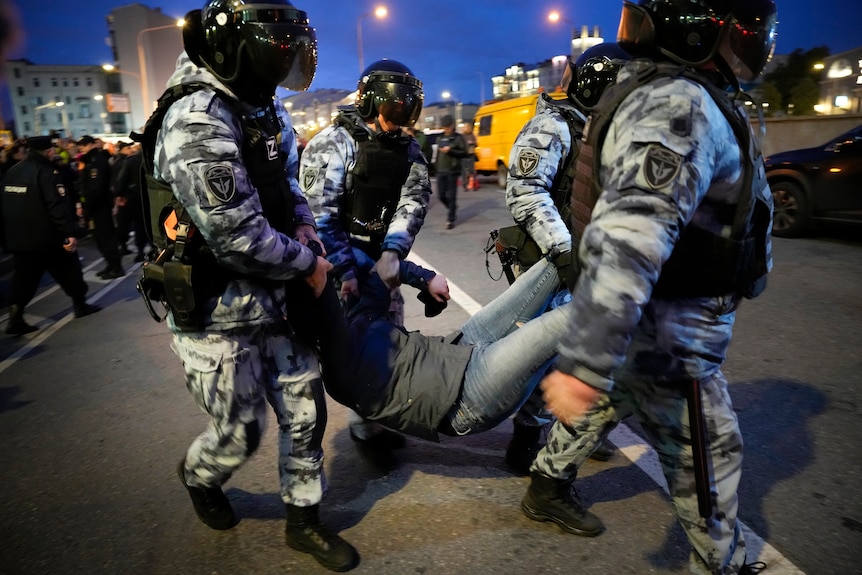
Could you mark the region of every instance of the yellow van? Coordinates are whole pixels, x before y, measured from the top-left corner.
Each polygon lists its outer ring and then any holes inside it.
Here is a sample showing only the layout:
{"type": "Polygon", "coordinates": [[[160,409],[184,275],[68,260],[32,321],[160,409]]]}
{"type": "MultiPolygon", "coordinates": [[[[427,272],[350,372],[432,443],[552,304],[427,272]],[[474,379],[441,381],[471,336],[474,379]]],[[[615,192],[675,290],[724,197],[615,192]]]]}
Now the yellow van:
{"type": "MultiPolygon", "coordinates": [[[[477,138],[476,154],[478,158],[475,165],[476,172],[483,175],[497,175],[498,184],[501,188],[505,188],[508,171],[509,154],[517,136],[527,121],[535,115],[539,93],[527,96],[499,101],[482,105],[477,111],[474,118],[474,132],[477,138]]],[[[566,93],[560,91],[548,94],[555,99],[565,99],[566,93]]]]}

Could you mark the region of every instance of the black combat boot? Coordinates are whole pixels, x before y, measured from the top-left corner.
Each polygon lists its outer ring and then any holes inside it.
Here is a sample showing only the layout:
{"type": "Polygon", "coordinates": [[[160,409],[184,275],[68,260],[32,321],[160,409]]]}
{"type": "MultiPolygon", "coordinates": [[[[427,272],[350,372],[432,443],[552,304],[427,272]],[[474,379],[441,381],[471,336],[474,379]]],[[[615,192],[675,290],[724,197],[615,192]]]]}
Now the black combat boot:
{"type": "Polygon", "coordinates": [[[226,530],[235,526],[238,522],[230,503],[220,487],[210,488],[193,487],[186,484],[184,469],[184,461],[181,461],[178,467],[178,477],[189,493],[195,511],[200,520],[212,529],[219,530],[226,530]]]}
{"type": "Polygon", "coordinates": [[[586,537],[594,537],[604,532],[604,526],[600,519],[586,510],[576,498],[572,486],[574,479],[562,480],[547,477],[535,472],[531,472],[531,483],[521,503],[522,510],[528,518],[539,522],[552,521],[567,532],[586,537]]]}
{"type": "Polygon", "coordinates": [[[505,460],[509,468],[518,474],[524,476],[528,475],[530,467],[534,459],[540,448],[539,444],[542,428],[537,426],[528,426],[515,423],[512,437],[507,447],[505,460]]]}
{"type": "Polygon", "coordinates": [[[606,438],[599,444],[589,458],[599,461],[609,461],[617,451],[616,447],[606,438]]]}
{"type": "Polygon", "coordinates": [[[340,572],[351,570],[359,564],[359,555],[355,548],[320,522],[318,515],[319,505],[304,507],[287,504],[286,537],[287,545],[296,550],[311,554],[322,566],[333,571],[340,572]]]}
{"type": "Polygon", "coordinates": [[[767,564],[763,562],[756,562],[748,564],[744,564],[739,571],[739,575],[757,575],[767,567],[767,564]]]}
{"type": "Polygon", "coordinates": [[[17,305],[12,305],[10,308],[10,314],[5,332],[6,334],[13,335],[23,335],[38,330],[37,327],[27,324],[23,316],[23,308],[17,305]]]}

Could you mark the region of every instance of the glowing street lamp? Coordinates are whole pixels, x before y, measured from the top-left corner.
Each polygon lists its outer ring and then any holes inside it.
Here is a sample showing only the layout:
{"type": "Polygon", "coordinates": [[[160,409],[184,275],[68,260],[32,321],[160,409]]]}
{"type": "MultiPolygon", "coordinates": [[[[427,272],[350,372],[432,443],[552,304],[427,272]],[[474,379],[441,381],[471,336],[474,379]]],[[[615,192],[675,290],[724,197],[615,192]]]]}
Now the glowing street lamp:
{"type": "Polygon", "coordinates": [[[385,6],[377,6],[373,12],[369,12],[361,15],[357,18],[357,42],[359,66],[360,75],[364,70],[362,36],[362,30],[361,23],[363,18],[374,16],[379,19],[385,18],[389,12],[385,6]]]}

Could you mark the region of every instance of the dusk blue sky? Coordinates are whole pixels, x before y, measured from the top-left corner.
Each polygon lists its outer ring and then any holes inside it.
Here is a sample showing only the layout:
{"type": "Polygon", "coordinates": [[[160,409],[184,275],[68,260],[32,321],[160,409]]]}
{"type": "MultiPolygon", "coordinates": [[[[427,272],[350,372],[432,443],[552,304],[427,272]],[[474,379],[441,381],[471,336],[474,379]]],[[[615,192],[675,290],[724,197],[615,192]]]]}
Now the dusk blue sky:
{"type": "MultiPolygon", "coordinates": [[[[362,19],[364,63],[387,57],[402,61],[424,82],[426,103],[441,101],[443,91],[450,91],[454,100],[476,102],[491,95],[491,76],[501,75],[507,66],[518,62],[535,63],[566,52],[572,28],[599,26],[605,40],[614,40],[623,0],[562,1],[554,0],[382,0],[376,3],[368,0],[294,0],[294,5],[308,13],[311,24],[316,28],[319,48],[319,66],[311,89],[328,88],[354,89],[359,73],[357,46],[357,19],[380,3],[387,6],[390,15],[382,21],[370,16],[362,19]],[[551,24],[546,17],[551,10],[558,10],[567,21],[551,24]]],[[[64,0],[12,0],[18,6],[25,34],[20,47],[9,55],[43,65],[98,65],[111,60],[105,17],[112,8],[131,3],[118,0],[87,0],[83,2],[64,0]]],[[[862,46],[862,0],[778,0],[778,54],[825,45],[835,54],[862,46]]],[[[177,18],[203,5],[201,0],[151,1],[139,2],[177,18]]]]}

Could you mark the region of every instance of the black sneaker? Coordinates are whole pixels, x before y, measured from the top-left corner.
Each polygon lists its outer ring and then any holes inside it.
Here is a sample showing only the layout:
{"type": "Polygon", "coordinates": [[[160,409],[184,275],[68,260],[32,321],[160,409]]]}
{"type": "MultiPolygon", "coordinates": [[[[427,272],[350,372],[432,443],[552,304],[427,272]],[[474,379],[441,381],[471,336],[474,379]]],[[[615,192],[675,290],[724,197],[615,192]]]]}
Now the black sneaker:
{"type": "Polygon", "coordinates": [[[738,575],[756,575],[767,568],[767,564],[763,562],[756,562],[748,564],[744,564],[740,570],[738,575]]]}
{"type": "Polygon", "coordinates": [[[350,429],[350,437],[356,444],[358,453],[367,461],[380,470],[388,472],[397,467],[398,463],[398,459],[395,454],[395,450],[405,447],[406,443],[404,436],[392,430],[385,429],[376,433],[367,439],[363,439],[354,434],[350,429]]]}
{"type": "Polygon", "coordinates": [[[5,330],[5,334],[19,336],[28,334],[38,330],[38,328],[27,323],[22,319],[14,321],[10,318],[10,319],[5,330]]]}
{"type": "Polygon", "coordinates": [[[179,479],[186,488],[190,496],[195,511],[199,519],[210,528],[217,530],[226,530],[235,526],[238,522],[229,500],[224,494],[221,488],[206,488],[194,487],[187,485],[184,476],[184,461],[180,461],[177,472],[179,479]]]}

